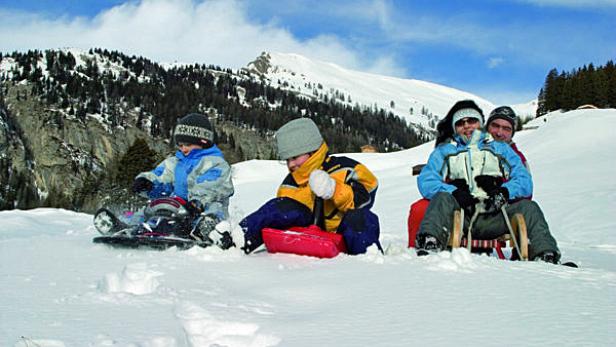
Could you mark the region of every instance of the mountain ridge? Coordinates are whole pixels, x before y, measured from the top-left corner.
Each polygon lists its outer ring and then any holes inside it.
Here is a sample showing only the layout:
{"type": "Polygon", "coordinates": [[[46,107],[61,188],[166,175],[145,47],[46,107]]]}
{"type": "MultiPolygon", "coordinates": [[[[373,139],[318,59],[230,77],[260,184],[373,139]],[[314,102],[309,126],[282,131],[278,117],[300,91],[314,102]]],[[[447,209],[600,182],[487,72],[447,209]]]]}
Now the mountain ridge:
{"type": "Polygon", "coordinates": [[[311,117],[318,124],[333,153],[358,151],[362,145],[370,144],[382,152],[411,147],[430,139],[430,132],[418,130],[389,111],[360,105],[345,105],[332,100],[309,99],[294,92],[272,87],[246,72],[202,64],[185,65],[168,68],[142,57],[128,56],[120,52],[95,49],[86,52],[72,49],[0,54],[0,106],[3,110],[0,154],[4,161],[0,177],[5,188],[0,195],[0,208],[28,208],[42,206],[81,208],[86,204],[76,195],[82,195],[91,200],[90,209],[97,200],[92,196],[94,187],[117,187],[120,183],[131,179],[130,175],[150,168],[143,167],[119,171],[119,164],[137,162],[123,157],[140,138],[160,156],[167,156],[174,146],[169,140],[176,120],[190,111],[207,114],[219,133],[217,141],[231,162],[252,159],[275,159],[272,133],[289,120],[299,117],[311,117]],[[21,132],[9,131],[8,123],[12,124],[21,132]],[[17,147],[25,149],[21,151],[10,150],[17,147]],[[70,180],[61,180],[69,174],[70,180]]]}
{"type": "Polygon", "coordinates": [[[363,106],[383,108],[404,119],[410,124],[416,125],[422,128],[431,130],[435,129],[436,122],[443,117],[455,102],[462,99],[473,99],[487,113],[495,107],[492,103],[476,95],[450,87],[422,80],[400,78],[380,75],[347,69],[330,62],[325,62],[309,59],[299,54],[288,53],[264,52],[256,59],[247,65],[243,70],[255,73],[268,80],[273,86],[302,92],[306,95],[316,96],[329,92],[329,97],[343,103],[351,104],[358,103],[363,106]]]}

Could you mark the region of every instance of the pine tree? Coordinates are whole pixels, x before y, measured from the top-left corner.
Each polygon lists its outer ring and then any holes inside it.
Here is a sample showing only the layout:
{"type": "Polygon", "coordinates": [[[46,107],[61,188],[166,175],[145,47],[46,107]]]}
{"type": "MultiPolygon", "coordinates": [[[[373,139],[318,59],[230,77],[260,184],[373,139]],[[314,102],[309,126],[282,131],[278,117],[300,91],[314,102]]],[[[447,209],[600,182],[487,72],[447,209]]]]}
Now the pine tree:
{"type": "Polygon", "coordinates": [[[127,150],[127,151],[119,160],[115,177],[117,183],[123,186],[128,186],[139,173],[142,172],[152,170],[158,161],[158,154],[152,150],[144,139],[138,138],[134,142],[127,150]]]}

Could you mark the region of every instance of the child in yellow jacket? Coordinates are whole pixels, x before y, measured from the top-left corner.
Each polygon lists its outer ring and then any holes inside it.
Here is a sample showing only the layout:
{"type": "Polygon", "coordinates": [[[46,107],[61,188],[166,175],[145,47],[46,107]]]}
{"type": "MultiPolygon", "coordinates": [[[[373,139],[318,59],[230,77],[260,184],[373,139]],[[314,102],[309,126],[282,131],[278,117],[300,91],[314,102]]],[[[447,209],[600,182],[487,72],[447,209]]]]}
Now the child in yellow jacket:
{"type": "Polygon", "coordinates": [[[328,147],[315,123],[310,118],[299,118],[285,124],[277,131],[275,136],[279,158],[286,161],[289,173],[278,188],[277,197],[269,201],[256,211],[240,222],[245,238],[244,252],[250,253],[263,243],[261,230],[266,227],[284,229],[294,226],[306,226],[312,223],[315,198],[323,199],[324,226],[326,231],[341,233],[344,238],[348,253],[355,254],[365,253],[369,245],[376,244],[380,250],[378,217],[370,209],[373,205],[378,183],[376,177],[362,164],[348,157],[328,155],[328,147]]]}

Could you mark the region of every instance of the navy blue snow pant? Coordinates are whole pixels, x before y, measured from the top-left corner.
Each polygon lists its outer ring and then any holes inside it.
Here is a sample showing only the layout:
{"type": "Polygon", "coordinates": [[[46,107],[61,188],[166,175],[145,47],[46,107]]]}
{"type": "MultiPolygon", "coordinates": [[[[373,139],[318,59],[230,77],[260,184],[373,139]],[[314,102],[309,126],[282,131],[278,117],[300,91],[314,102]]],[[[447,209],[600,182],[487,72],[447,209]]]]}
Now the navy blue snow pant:
{"type": "MultiPolygon", "coordinates": [[[[261,230],[267,227],[277,229],[285,229],[295,226],[303,227],[310,225],[313,221],[312,211],[304,205],[290,198],[274,198],[266,203],[256,211],[243,219],[240,224],[244,233],[245,241],[244,251],[248,254],[263,244],[261,230]]],[[[380,232],[378,217],[367,208],[348,210],[336,231],[343,235],[347,249],[347,253],[352,255],[365,253],[369,245],[376,244],[382,253],[382,248],[378,240],[380,232]]]]}

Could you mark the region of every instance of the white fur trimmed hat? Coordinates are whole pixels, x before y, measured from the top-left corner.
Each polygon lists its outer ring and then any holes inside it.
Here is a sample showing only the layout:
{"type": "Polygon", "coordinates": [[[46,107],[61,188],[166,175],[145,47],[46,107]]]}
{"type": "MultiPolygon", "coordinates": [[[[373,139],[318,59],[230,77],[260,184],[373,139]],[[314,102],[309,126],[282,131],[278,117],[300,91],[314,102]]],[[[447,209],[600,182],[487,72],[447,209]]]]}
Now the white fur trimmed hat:
{"type": "Polygon", "coordinates": [[[298,118],[287,123],[280,128],[275,134],[277,149],[279,158],[284,160],[303,154],[315,151],[320,147],[323,142],[322,136],[316,124],[310,118],[298,118]]]}

